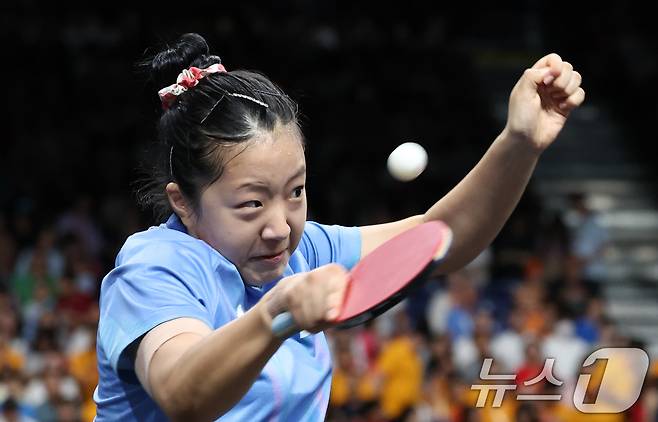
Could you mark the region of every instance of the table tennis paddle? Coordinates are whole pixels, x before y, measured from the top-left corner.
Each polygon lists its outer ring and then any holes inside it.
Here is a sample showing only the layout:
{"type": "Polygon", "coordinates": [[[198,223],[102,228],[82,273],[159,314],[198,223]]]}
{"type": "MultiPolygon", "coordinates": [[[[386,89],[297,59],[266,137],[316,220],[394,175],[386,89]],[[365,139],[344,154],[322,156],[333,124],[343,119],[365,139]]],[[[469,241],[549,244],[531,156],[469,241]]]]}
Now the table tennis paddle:
{"type": "MultiPolygon", "coordinates": [[[[369,321],[398,303],[415,287],[424,282],[446,255],[452,240],[452,231],[445,223],[438,221],[431,221],[409,229],[382,244],[367,255],[349,272],[349,280],[339,315],[335,320],[337,328],[349,328],[369,321]]],[[[288,311],[276,316],[272,322],[272,332],[279,337],[286,337],[298,331],[292,316],[288,311]]]]}

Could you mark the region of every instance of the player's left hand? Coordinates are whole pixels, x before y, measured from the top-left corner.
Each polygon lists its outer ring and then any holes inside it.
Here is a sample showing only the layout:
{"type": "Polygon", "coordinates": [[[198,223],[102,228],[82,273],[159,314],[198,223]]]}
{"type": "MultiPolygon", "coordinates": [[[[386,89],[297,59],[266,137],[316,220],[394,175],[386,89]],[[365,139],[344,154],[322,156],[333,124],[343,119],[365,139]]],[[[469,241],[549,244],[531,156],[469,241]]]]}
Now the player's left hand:
{"type": "Polygon", "coordinates": [[[505,129],[508,135],[519,138],[531,145],[539,151],[546,149],[555,139],[564,125],[571,111],[577,107],[584,101],[585,93],[581,86],[582,78],[569,62],[563,61],[559,55],[552,53],[541,58],[530,69],[526,69],[510,94],[507,123],[505,129]]]}

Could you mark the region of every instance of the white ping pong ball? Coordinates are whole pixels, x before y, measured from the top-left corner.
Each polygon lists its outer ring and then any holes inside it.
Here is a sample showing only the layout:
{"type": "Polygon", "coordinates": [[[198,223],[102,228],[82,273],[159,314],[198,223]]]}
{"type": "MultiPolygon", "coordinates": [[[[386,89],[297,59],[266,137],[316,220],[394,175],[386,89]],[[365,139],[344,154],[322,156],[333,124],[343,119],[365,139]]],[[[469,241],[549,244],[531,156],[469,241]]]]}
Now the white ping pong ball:
{"type": "Polygon", "coordinates": [[[406,182],[414,179],[422,173],[426,167],[428,159],[427,151],[419,144],[412,142],[407,142],[400,145],[393,150],[389,156],[387,162],[387,166],[390,173],[397,180],[406,182]]]}

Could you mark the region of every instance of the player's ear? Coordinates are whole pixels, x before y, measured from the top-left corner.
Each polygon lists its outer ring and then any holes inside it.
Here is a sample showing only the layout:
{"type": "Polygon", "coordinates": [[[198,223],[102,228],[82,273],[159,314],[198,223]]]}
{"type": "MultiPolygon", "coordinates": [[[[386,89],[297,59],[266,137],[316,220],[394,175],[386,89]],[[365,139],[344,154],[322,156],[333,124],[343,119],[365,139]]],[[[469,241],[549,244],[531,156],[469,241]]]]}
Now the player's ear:
{"type": "Polygon", "coordinates": [[[179,217],[187,228],[192,221],[193,214],[193,210],[188,201],[182,193],[178,184],[174,182],[169,182],[166,186],[165,190],[169,203],[173,210],[179,217]]]}

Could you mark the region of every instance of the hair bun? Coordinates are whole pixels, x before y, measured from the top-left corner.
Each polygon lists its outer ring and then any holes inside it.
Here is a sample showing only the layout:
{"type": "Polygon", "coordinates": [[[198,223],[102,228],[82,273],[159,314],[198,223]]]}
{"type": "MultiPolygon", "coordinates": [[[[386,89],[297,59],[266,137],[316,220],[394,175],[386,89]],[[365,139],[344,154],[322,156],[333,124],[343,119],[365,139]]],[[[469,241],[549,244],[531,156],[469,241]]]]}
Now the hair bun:
{"type": "Polygon", "coordinates": [[[188,33],[183,35],[171,46],[155,55],[150,64],[152,78],[156,85],[157,89],[167,86],[175,82],[178,75],[182,70],[191,67],[189,66],[206,67],[216,63],[221,63],[221,59],[217,56],[209,55],[209,47],[206,41],[201,35],[194,33],[188,33]]]}

